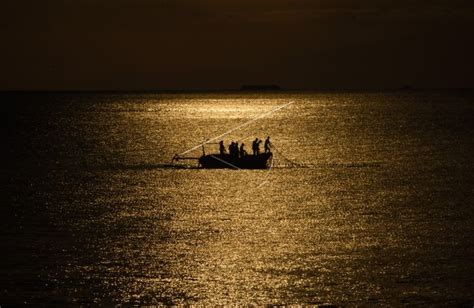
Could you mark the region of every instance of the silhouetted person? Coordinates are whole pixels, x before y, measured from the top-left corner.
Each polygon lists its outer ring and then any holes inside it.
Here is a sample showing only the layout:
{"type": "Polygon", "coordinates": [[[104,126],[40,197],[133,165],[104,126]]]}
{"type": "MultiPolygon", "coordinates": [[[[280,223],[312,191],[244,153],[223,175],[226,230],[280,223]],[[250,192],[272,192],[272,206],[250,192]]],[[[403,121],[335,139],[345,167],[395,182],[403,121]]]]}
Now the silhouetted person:
{"type": "Polygon", "coordinates": [[[233,157],[238,157],[238,151],[239,151],[238,147],[238,143],[236,142],[232,142],[230,147],[229,148],[230,155],[233,157]]]}
{"type": "Polygon", "coordinates": [[[257,142],[256,147],[256,151],[258,156],[260,152],[260,145],[262,142],[263,141],[259,139],[257,142]]]}
{"type": "Polygon", "coordinates": [[[239,147],[238,142],[235,142],[234,147],[234,157],[238,158],[239,156],[239,147]]]}
{"type": "Polygon", "coordinates": [[[265,141],[264,145],[264,149],[265,153],[270,152],[271,152],[270,148],[271,146],[270,137],[268,136],[265,141]]]}
{"type": "Polygon", "coordinates": [[[254,157],[255,156],[258,154],[258,141],[259,141],[257,137],[253,142],[252,145],[252,149],[254,157]]]}
{"type": "Polygon", "coordinates": [[[220,155],[226,154],[224,153],[226,152],[225,149],[224,142],[221,140],[219,143],[219,149],[220,155]]]}
{"type": "Polygon", "coordinates": [[[247,155],[247,153],[244,148],[245,144],[243,142],[240,147],[240,157],[242,158],[247,155]]]}

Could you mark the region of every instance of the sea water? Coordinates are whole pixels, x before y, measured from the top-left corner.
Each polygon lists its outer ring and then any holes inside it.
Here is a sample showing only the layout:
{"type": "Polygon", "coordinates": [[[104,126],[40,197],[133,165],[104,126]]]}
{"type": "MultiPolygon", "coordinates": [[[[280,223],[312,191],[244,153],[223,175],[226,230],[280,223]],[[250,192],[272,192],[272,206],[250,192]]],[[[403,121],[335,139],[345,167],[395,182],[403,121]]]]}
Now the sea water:
{"type": "MultiPolygon", "coordinates": [[[[437,91],[402,92],[148,93],[3,93],[2,99],[7,116],[3,150],[2,179],[0,304],[62,305],[245,304],[270,305],[276,304],[394,305],[413,304],[473,306],[474,302],[474,201],[473,195],[474,97],[473,92],[437,91]],[[229,131],[222,140],[244,142],[249,153],[253,139],[271,137],[274,156],[272,168],[265,170],[200,170],[195,159],[170,164],[172,156],[229,131]],[[289,105],[256,121],[250,121],[284,104],[289,105]],[[251,122],[237,131],[232,129],[246,122],[251,122]]],[[[204,149],[208,153],[218,152],[218,146],[209,143],[204,149]]],[[[203,149],[198,147],[187,157],[200,157],[203,149]]]]}

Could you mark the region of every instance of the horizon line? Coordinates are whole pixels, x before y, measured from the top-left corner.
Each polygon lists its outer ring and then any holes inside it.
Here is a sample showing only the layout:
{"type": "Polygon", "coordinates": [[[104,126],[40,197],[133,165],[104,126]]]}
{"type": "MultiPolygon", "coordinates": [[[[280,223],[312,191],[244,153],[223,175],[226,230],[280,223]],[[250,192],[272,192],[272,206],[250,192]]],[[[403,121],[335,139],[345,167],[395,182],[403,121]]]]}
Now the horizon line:
{"type": "Polygon", "coordinates": [[[378,88],[374,87],[362,88],[357,87],[351,88],[338,87],[304,88],[285,88],[266,90],[265,89],[259,90],[243,90],[239,88],[187,88],[165,89],[94,89],[23,89],[0,90],[0,93],[102,93],[127,93],[125,92],[134,93],[176,93],[209,92],[260,93],[301,92],[346,91],[380,91],[384,92],[395,91],[403,91],[407,92],[412,91],[454,90],[458,90],[470,91],[474,90],[474,87],[409,87],[390,87],[378,88]]]}

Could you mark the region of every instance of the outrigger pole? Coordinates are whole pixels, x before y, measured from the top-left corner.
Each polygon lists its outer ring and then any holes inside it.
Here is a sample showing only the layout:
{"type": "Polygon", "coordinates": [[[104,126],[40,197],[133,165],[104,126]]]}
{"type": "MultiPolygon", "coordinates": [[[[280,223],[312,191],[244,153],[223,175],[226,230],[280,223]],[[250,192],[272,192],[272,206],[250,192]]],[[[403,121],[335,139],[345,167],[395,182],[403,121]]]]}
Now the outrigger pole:
{"type": "Polygon", "coordinates": [[[207,140],[202,143],[195,146],[181,153],[177,154],[174,155],[172,161],[176,160],[187,159],[199,159],[199,157],[185,157],[181,156],[184,155],[199,148],[200,147],[204,147],[204,145],[209,144],[229,134],[250,124],[256,121],[274,113],[284,108],[285,108],[294,103],[294,101],[290,101],[289,103],[279,106],[276,107],[271,110],[252,119],[238,126],[233,128],[222,134],[207,140]]]}

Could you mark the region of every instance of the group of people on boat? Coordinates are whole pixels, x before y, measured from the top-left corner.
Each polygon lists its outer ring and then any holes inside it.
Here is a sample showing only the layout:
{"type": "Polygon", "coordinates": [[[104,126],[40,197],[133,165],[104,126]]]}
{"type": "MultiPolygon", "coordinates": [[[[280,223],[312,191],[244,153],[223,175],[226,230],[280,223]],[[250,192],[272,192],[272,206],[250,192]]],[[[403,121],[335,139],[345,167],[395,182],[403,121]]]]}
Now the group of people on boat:
{"type": "MultiPolygon", "coordinates": [[[[245,144],[243,143],[240,144],[237,142],[232,141],[228,148],[229,154],[233,157],[240,158],[244,157],[248,155],[245,149],[245,144]]],[[[256,156],[260,154],[260,145],[262,142],[262,140],[257,138],[252,142],[252,147],[253,155],[256,156]]],[[[265,153],[271,152],[271,146],[270,137],[268,136],[264,143],[264,149],[265,153]]],[[[221,155],[227,154],[223,139],[219,143],[219,151],[221,155]]]]}

